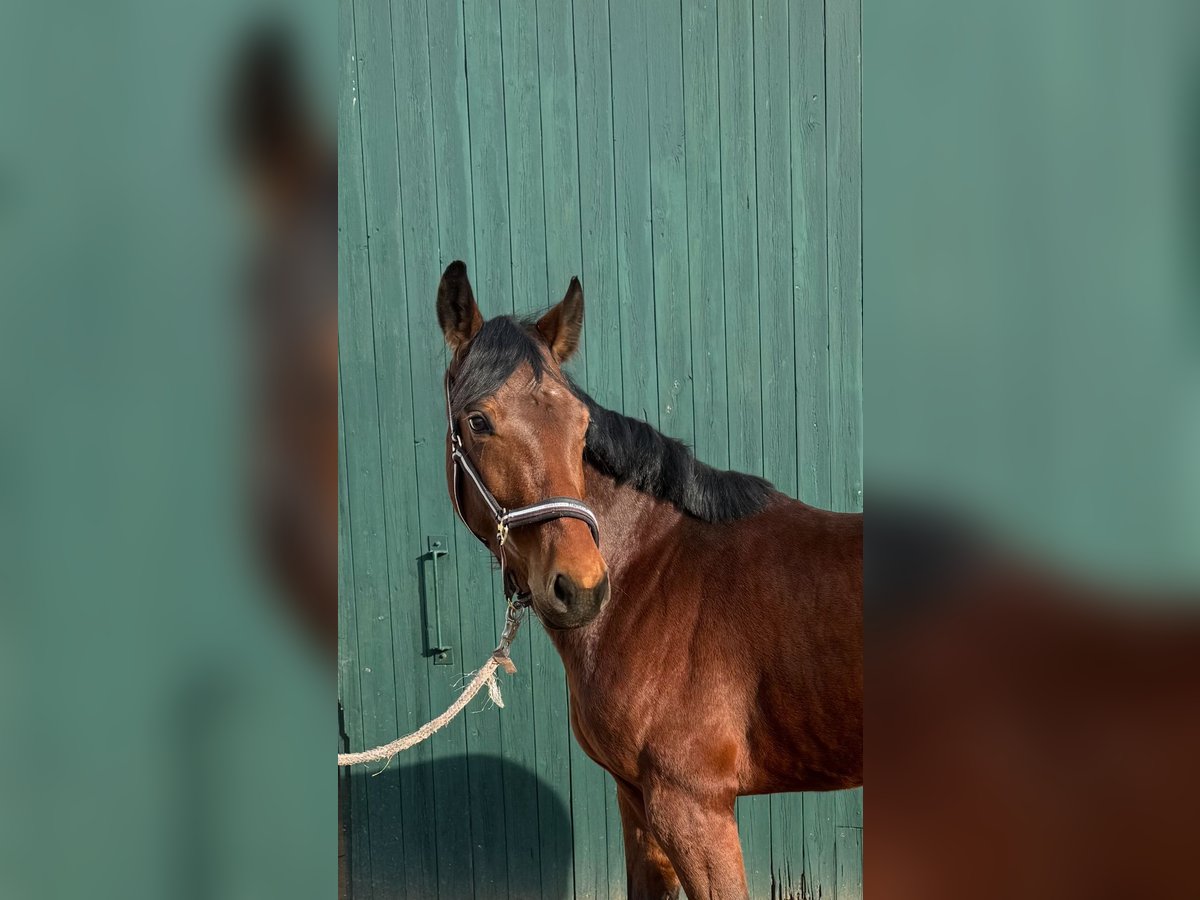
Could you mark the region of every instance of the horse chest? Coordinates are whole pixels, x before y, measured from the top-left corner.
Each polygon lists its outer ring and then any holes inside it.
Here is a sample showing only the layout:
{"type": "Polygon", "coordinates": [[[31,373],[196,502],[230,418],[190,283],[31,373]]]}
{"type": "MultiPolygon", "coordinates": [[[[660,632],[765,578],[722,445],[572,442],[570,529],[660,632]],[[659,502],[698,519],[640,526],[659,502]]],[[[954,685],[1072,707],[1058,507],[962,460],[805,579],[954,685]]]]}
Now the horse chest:
{"type": "Polygon", "coordinates": [[[663,659],[682,659],[652,647],[647,652],[617,651],[628,632],[628,623],[610,619],[597,624],[601,627],[576,635],[569,641],[561,641],[559,647],[569,679],[572,731],[585,753],[613,775],[636,784],[649,758],[657,757],[671,744],[689,740],[690,722],[679,717],[687,687],[686,667],[664,666],[663,659]]]}
{"type": "Polygon", "coordinates": [[[612,774],[631,782],[637,780],[640,756],[644,747],[647,728],[647,714],[635,698],[594,684],[584,685],[573,682],[570,693],[570,706],[572,730],[580,746],[588,756],[612,774]]]}

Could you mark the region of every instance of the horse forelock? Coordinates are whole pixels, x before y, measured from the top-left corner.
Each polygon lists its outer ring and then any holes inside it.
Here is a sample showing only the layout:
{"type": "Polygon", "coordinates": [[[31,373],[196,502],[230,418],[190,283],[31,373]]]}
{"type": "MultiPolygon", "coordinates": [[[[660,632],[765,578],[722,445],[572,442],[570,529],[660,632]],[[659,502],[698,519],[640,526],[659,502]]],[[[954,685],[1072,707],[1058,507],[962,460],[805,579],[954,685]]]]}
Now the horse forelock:
{"type": "Polygon", "coordinates": [[[540,383],[548,371],[548,363],[543,346],[532,332],[533,324],[503,315],[486,321],[466,348],[461,359],[452,367],[451,396],[451,409],[457,416],[468,407],[497,393],[523,364],[528,365],[535,383],[540,383]]]}

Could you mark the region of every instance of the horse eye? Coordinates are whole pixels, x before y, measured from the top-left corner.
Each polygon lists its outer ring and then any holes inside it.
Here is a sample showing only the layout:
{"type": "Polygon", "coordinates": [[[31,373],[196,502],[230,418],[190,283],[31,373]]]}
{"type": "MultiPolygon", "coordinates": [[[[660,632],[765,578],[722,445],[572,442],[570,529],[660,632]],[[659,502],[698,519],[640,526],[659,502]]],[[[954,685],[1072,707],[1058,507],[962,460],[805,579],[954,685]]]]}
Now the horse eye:
{"type": "Polygon", "coordinates": [[[481,414],[475,413],[468,417],[468,424],[473,433],[480,434],[492,433],[491,425],[487,417],[481,414]]]}

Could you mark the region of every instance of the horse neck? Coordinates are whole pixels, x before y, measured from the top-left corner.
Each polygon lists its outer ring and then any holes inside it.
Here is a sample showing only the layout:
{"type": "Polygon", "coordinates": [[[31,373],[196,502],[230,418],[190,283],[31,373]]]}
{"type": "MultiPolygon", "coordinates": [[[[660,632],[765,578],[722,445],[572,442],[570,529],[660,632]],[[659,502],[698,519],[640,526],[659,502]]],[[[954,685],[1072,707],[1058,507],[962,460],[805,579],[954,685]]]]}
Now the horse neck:
{"type": "Polygon", "coordinates": [[[645,551],[647,547],[677,528],[684,517],[673,505],[629,486],[619,484],[611,477],[600,472],[589,465],[585,467],[585,481],[587,501],[598,517],[602,539],[602,548],[610,579],[616,583],[628,582],[627,571],[645,551]]]}
{"type": "Polygon", "coordinates": [[[634,569],[643,562],[644,555],[678,528],[684,517],[673,505],[617,481],[588,465],[585,469],[586,500],[598,518],[604,557],[613,591],[606,606],[592,623],[569,631],[547,630],[569,673],[574,666],[586,666],[596,644],[607,625],[617,617],[637,616],[636,606],[652,601],[639,586],[642,579],[637,578],[634,569]]]}

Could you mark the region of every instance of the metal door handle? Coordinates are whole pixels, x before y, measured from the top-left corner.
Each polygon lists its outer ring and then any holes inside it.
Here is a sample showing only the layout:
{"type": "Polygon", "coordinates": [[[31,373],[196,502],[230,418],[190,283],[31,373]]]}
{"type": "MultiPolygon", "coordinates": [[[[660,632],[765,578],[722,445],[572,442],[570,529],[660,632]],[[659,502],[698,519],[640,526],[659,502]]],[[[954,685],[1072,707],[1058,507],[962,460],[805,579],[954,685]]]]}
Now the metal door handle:
{"type": "Polygon", "coordinates": [[[430,648],[434,656],[434,664],[449,665],[452,661],[450,655],[452,649],[445,641],[443,637],[440,604],[440,592],[438,572],[438,557],[448,556],[446,537],[430,535],[427,539],[429,549],[428,555],[432,563],[431,572],[432,584],[433,614],[436,645],[430,648]]]}

